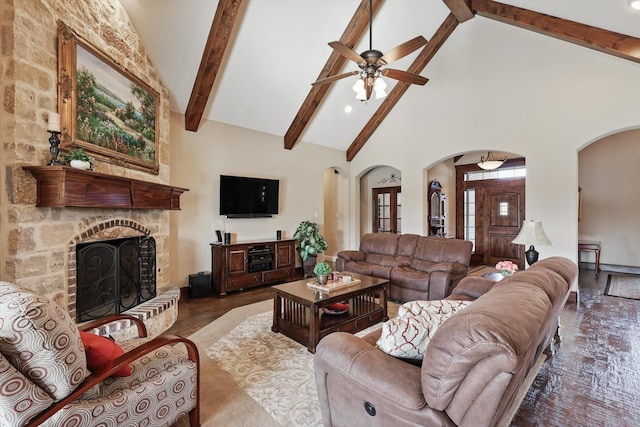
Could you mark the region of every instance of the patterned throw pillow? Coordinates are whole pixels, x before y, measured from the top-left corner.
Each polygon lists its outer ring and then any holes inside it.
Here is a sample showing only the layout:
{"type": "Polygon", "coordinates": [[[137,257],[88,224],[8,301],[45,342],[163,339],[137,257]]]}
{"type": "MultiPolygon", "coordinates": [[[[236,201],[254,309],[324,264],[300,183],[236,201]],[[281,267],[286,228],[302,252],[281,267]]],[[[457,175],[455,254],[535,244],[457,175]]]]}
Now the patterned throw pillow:
{"type": "Polygon", "coordinates": [[[32,382],[44,390],[56,401],[65,397],[79,385],[87,377],[86,359],[77,327],[66,311],[53,301],[47,298],[35,295],[10,283],[0,281],[0,351],[12,365],[32,382]]]}
{"type": "Polygon", "coordinates": [[[382,333],[376,344],[381,350],[395,357],[417,360],[422,360],[425,352],[430,341],[440,326],[455,313],[470,305],[472,301],[452,300],[435,300],[431,301],[412,301],[404,304],[399,308],[397,317],[382,324],[382,333]]]}

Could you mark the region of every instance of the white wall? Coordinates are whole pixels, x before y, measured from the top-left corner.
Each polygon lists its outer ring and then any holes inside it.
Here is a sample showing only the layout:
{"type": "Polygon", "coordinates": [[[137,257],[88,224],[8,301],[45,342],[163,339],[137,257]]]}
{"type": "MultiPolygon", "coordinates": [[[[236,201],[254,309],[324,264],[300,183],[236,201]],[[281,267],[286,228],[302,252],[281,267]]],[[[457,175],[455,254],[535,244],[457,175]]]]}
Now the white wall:
{"type": "MultiPolygon", "coordinates": [[[[171,181],[174,185],[189,188],[181,197],[181,211],[173,214],[174,225],[172,237],[178,238],[172,245],[172,281],[180,286],[186,286],[189,274],[211,269],[210,243],[216,241],[215,230],[219,229],[232,233],[232,242],[275,239],[277,229],[283,230],[283,238],[292,238],[300,221],[307,219],[324,226],[324,173],[328,168],[336,167],[345,174],[349,174],[350,166],[346,161],[344,152],[310,144],[300,144],[292,150],[284,150],[283,138],[216,122],[204,121],[197,132],[184,131],[184,115],[171,113],[171,181]],[[220,174],[227,174],[280,179],[280,212],[272,218],[240,219],[228,219],[219,215],[219,178],[220,174]]],[[[348,182],[345,178],[336,182],[347,190],[348,182]]],[[[336,253],[341,248],[332,248],[336,253]]]]}
{"type": "MultiPolygon", "coordinates": [[[[640,65],[512,26],[478,17],[459,26],[422,74],[431,80],[425,87],[410,88],[351,163],[347,163],[343,152],[300,142],[291,152],[283,149],[282,138],[212,122],[204,122],[197,133],[185,132],[181,116],[171,114],[172,184],[191,188],[182,197],[183,212],[179,212],[177,282],[183,284],[188,273],[210,269],[209,246],[217,227],[233,232],[239,240],[272,238],[276,229],[283,229],[289,238],[301,219],[312,219],[323,224],[323,175],[327,168],[336,166],[348,176],[347,193],[345,248],[357,248],[361,231],[367,227],[361,218],[363,202],[360,177],[378,165],[390,165],[402,174],[403,233],[423,233],[425,229],[425,170],[458,154],[489,150],[516,153],[527,160],[526,219],[540,219],[555,246],[537,248],[542,257],[559,255],[577,260],[578,221],[577,217],[578,151],[604,136],[640,126],[640,65]],[[280,178],[285,188],[281,197],[282,213],[273,219],[223,221],[217,214],[217,178],[222,172],[280,178]]],[[[637,227],[628,233],[639,233],[637,227]]]]}
{"type": "MultiPolygon", "coordinates": [[[[606,137],[581,150],[579,154],[579,185],[582,189],[582,219],[579,223],[579,239],[602,241],[601,263],[625,266],[640,266],[640,193],[637,188],[640,181],[640,169],[637,164],[640,159],[640,130],[631,130],[606,137]]],[[[594,262],[594,252],[583,252],[580,258],[584,261],[594,262]]]]}
{"type": "MultiPolygon", "coordinates": [[[[541,220],[554,246],[537,248],[542,256],[560,255],[576,260],[578,232],[577,212],[578,150],[607,134],[640,126],[640,65],[515,27],[477,17],[459,26],[422,74],[430,78],[430,83],[418,90],[411,88],[352,162],[351,189],[358,194],[358,175],[377,164],[392,164],[402,171],[403,215],[403,233],[420,233],[424,231],[423,196],[423,170],[456,154],[490,148],[496,151],[516,152],[526,158],[527,169],[526,190],[526,218],[541,220]]],[[[356,246],[358,238],[353,231],[360,229],[358,213],[353,211],[351,242],[356,246]]]]}

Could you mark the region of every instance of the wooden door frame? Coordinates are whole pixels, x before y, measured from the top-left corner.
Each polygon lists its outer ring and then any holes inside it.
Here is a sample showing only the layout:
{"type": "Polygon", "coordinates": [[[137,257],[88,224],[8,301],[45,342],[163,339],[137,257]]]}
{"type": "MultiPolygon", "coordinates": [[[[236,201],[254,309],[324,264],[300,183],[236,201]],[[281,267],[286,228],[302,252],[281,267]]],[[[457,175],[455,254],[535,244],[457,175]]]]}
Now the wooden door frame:
{"type": "MultiPolygon", "coordinates": [[[[470,181],[468,182],[464,180],[464,175],[469,172],[478,172],[483,170],[475,164],[455,166],[456,172],[456,203],[455,207],[456,213],[456,238],[460,239],[464,239],[464,192],[469,188],[477,187],[470,184],[478,181],[470,181]]],[[[526,176],[523,178],[515,178],[511,179],[507,178],[484,180],[485,186],[489,186],[493,183],[499,183],[504,186],[515,185],[519,186],[522,179],[526,180],[526,176]]],[[[510,159],[505,162],[501,168],[517,167],[522,166],[526,166],[525,158],[518,158],[516,159],[510,159]]],[[[484,260],[480,255],[476,255],[474,246],[471,261],[472,265],[482,264],[484,260]]],[[[478,237],[484,238],[485,232],[481,224],[476,223],[476,246],[478,241],[478,237]]],[[[525,208],[523,203],[522,210],[524,211],[525,208]]]]}
{"type": "Polygon", "coordinates": [[[390,202],[390,233],[398,233],[397,226],[397,196],[401,191],[401,186],[389,186],[387,187],[380,187],[372,188],[372,232],[377,233],[378,229],[377,225],[379,221],[377,200],[379,194],[389,193],[392,196],[390,202]]]}

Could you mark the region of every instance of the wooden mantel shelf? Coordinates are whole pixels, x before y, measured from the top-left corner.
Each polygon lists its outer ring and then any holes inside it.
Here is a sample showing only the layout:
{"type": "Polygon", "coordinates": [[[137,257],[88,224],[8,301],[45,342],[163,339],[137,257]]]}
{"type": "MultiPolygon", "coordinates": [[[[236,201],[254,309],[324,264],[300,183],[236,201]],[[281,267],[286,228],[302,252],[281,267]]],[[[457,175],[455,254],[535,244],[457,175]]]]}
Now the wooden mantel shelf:
{"type": "Polygon", "coordinates": [[[85,170],[62,166],[22,166],[33,174],[37,181],[37,207],[72,207],[95,208],[163,209],[180,210],[180,195],[188,189],[85,170]]]}

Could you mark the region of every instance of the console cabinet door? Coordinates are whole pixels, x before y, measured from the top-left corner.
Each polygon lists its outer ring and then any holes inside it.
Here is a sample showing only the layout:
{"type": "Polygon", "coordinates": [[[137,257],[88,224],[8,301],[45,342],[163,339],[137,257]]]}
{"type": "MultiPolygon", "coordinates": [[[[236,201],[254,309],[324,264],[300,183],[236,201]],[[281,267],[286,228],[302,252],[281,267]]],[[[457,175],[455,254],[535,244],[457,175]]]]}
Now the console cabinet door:
{"type": "Polygon", "coordinates": [[[246,271],[247,250],[243,248],[229,248],[227,252],[227,275],[244,274],[248,271],[246,271]]]}
{"type": "Polygon", "coordinates": [[[289,267],[293,267],[295,264],[295,259],[294,255],[295,253],[294,242],[288,242],[286,243],[276,243],[276,267],[277,269],[289,267]]]}

